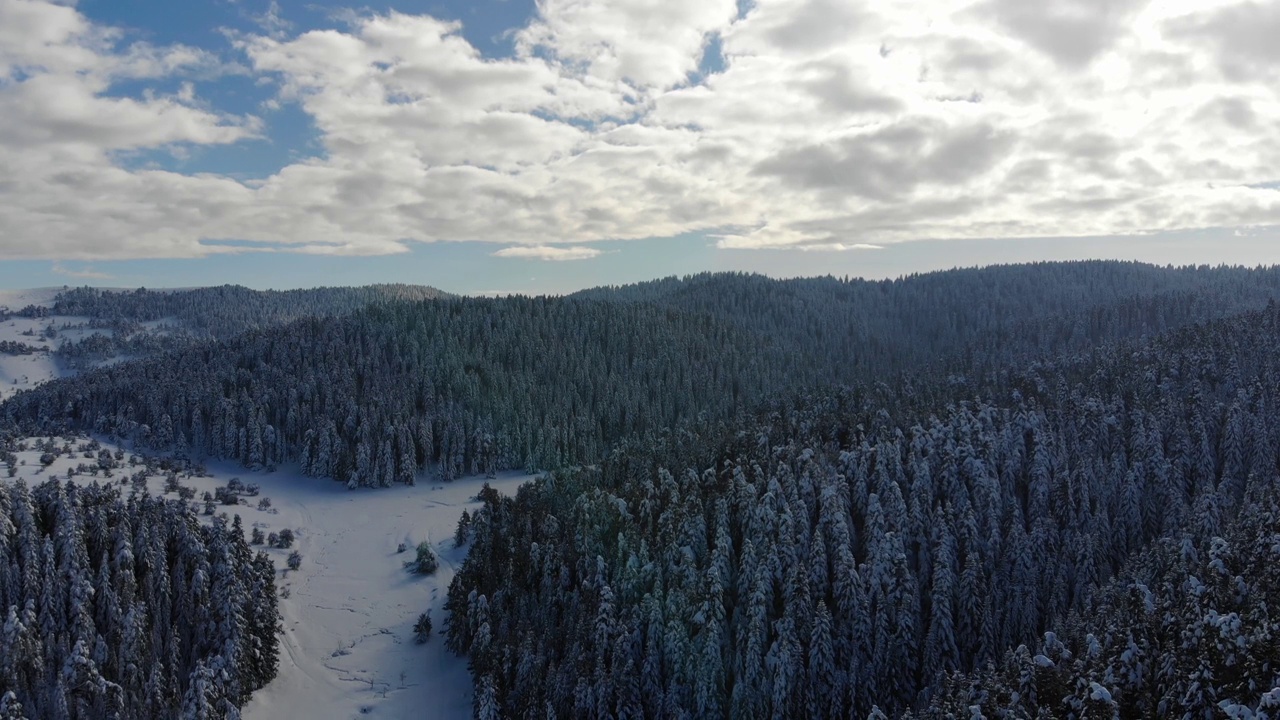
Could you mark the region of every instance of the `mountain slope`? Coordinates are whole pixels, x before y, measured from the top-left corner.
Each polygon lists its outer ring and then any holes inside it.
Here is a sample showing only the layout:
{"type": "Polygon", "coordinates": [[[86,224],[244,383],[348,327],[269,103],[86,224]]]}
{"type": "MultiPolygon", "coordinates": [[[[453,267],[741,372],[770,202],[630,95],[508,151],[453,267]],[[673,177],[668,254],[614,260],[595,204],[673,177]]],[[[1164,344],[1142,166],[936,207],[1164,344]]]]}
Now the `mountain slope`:
{"type": "MultiPolygon", "coordinates": [[[[1021,644],[1031,645],[1068,612],[1087,613],[1099,588],[1125,570],[1127,558],[1162,537],[1192,536],[1210,544],[1252,498],[1275,496],[1279,442],[1280,306],[1180,331],[1146,344],[1114,344],[1078,356],[1004,372],[973,401],[931,406],[892,394],[818,393],[802,401],[781,403],[729,432],[695,428],[626,445],[595,469],[566,470],[524,489],[515,499],[492,500],[473,523],[474,548],[449,591],[451,647],[469,655],[478,690],[477,708],[497,707],[514,717],[533,711],[585,717],[865,717],[908,710],[939,690],[946,675],[980,670],[1021,644]]],[[[1222,702],[1256,708],[1261,694],[1280,682],[1280,654],[1273,620],[1250,618],[1249,672],[1255,673],[1257,695],[1239,694],[1242,669],[1214,671],[1178,709],[1205,718],[1222,702]]],[[[1159,668],[1191,649],[1170,642],[1161,657],[1125,666],[1159,668]]]]}
{"type": "Polygon", "coordinates": [[[256,465],[298,460],[306,473],[375,486],[409,478],[418,469],[434,465],[445,478],[471,472],[595,462],[624,438],[697,418],[728,419],[770,397],[831,384],[912,378],[904,388],[918,404],[956,393],[948,386],[1014,362],[1190,323],[1268,302],[1280,270],[1166,269],[1111,263],[1084,263],[966,271],[909,278],[897,283],[847,283],[833,280],[775,281],[753,276],[705,276],[671,286],[693,288],[677,307],[666,303],[568,298],[455,299],[381,303],[339,318],[310,319],[65,380],[14,398],[0,412],[25,428],[47,431],[67,427],[119,433],[159,449],[193,450],[256,465]],[[1098,297],[1100,302],[1071,310],[1080,297],[1098,297]]]}
{"type": "Polygon", "coordinates": [[[896,280],[873,281],[826,278],[775,280],[758,275],[711,273],[584,291],[577,296],[593,299],[645,303],[713,316],[819,356],[841,381],[877,381],[910,367],[933,365],[955,374],[979,373],[1033,356],[1067,353],[1107,341],[1145,335],[1262,307],[1269,299],[1280,298],[1280,268],[1160,267],[1140,263],[1088,261],[986,267],[907,276],[896,280]]]}

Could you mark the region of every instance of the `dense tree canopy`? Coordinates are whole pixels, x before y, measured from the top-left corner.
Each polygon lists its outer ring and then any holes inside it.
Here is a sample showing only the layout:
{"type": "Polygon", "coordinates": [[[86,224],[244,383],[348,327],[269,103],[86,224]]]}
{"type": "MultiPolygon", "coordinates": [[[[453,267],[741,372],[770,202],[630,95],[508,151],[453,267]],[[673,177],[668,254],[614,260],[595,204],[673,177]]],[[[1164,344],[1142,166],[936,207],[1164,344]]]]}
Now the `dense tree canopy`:
{"type": "Polygon", "coordinates": [[[247,331],[280,325],[302,318],[344,315],[376,303],[447,297],[446,293],[426,286],[384,285],[279,291],[260,291],[231,285],[216,287],[154,291],[140,289],[133,291],[103,290],[88,287],[69,289],[57,295],[51,308],[31,306],[19,312],[29,316],[87,316],[89,327],[101,330],[76,341],[62,341],[57,348],[58,358],[75,368],[88,369],[104,361],[118,357],[138,358],[158,354],[212,339],[228,339],[247,331]]]}
{"type": "MultiPolygon", "coordinates": [[[[1108,658],[1123,655],[1124,630],[1105,625],[1123,612],[1096,613],[1098,589],[1125,571],[1127,558],[1161,538],[1188,538],[1194,556],[1207,558],[1248,499],[1275,495],[1280,437],[1280,307],[1179,332],[1152,344],[1115,344],[1080,356],[999,373],[979,396],[930,409],[893,394],[842,392],[779,405],[742,429],[673,432],[620,449],[598,468],[557,472],[510,499],[491,501],[471,522],[473,550],[450,590],[449,644],[469,656],[478,682],[510,716],[525,717],[550,708],[563,717],[861,717],[925,707],[951,674],[979,672],[1017,646],[1033,646],[1063,617],[1092,628],[1108,658]]],[[[1113,696],[1138,707],[1204,718],[1222,703],[1257,709],[1263,695],[1280,684],[1280,651],[1266,601],[1277,596],[1271,571],[1246,570],[1275,556],[1230,557],[1221,548],[1223,567],[1213,577],[1225,590],[1185,608],[1187,591],[1157,598],[1177,606],[1149,632],[1184,633],[1184,641],[1143,641],[1147,659],[1120,665],[1127,673],[1200,671],[1201,683],[1180,674],[1179,687],[1199,694],[1163,700],[1095,662],[1077,672],[1113,696]],[[1206,624],[1231,644],[1244,639],[1236,653],[1184,656],[1206,624]]],[[[1046,695],[1043,706],[1066,718],[1073,702],[1046,695]]],[[[1009,696],[991,697],[989,707],[1009,707],[1009,696]]]]}
{"type": "Polygon", "coordinates": [[[0,610],[5,616],[0,633],[0,717],[59,720],[236,718],[250,694],[275,676],[278,626],[273,564],[263,553],[252,554],[236,517],[233,524],[200,525],[187,503],[137,494],[123,500],[115,487],[82,486],[53,480],[29,489],[24,482],[0,482],[0,610]]]}
{"type": "MultiPolygon", "coordinates": [[[[1231,268],[1162,269],[1123,263],[1063,263],[934,274],[885,283],[828,279],[775,281],[757,276],[714,275],[594,292],[591,298],[444,299],[382,303],[342,317],[313,318],[98,371],[17,396],[3,411],[24,427],[45,430],[73,427],[137,436],[155,448],[194,450],[255,465],[297,460],[306,472],[358,485],[409,481],[421,468],[434,467],[444,477],[511,467],[547,467],[594,462],[621,439],[696,418],[724,419],[769,397],[836,382],[898,382],[928,368],[960,383],[1013,362],[1176,327],[1262,304],[1280,292],[1280,271],[1231,268]]],[[[148,309],[169,295],[152,292],[131,305],[131,294],[82,292],[64,302],[70,312],[105,304],[139,320],[174,308],[148,309]]],[[[216,317],[240,317],[238,292],[226,290],[230,298],[208,303],[216,317]]]]}

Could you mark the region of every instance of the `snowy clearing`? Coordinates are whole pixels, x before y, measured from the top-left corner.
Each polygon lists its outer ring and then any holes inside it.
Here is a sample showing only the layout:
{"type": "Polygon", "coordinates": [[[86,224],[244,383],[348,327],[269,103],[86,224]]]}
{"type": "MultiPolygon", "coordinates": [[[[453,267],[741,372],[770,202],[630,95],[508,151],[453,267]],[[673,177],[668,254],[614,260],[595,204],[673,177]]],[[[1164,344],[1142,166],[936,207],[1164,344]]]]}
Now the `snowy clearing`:
{"type": "Polygon", "coordinates": [[[35,305],[39,307],[51,307],[57,295],[70,288],[64,286],[26,289],[0,289],[0,308],[6,307],[11,311],[17,311],[29,305],[35,305]]]}
{"type": "MultiPolygon", "coordinates": [[[[455,568],[464,559],[467,548],[454,548],[453,534],[462,511],[481,507],[475,496],[486,482],[505,495],[533,477],[511,472],[489,480],[477,476],[446,484],[421,482],[413,487],[349,490],[335,481],[303,477],[292,467],[272,473],[247,471],[230,463],[210,463],[207,477],[181,477],[181,484],[195,489],[194,501],[203,509],[204,492],[213,493],[233,478],[260,486],[257,497],[241,496],[238,506],[215,505],[215,512],[241,516],[246,534],[257,528],[268,534],[293,528],[302,561],[299,570],[286,570],[290,550],[262,546],[275,561],[283,630],[278,678],[256,693],[242,712],[246,720],[306,717],[343,718],[470,718],[472,685],[465,661],[445,651],[442,634],[445,596],[455,568]],[[439,569],[429,578],[410,574],[404,567],[419,542],[429,540],[441,560],[439,569]],[[430,610],[434,632],[426,645],[415,644],[412,628],[420,613],[430,610]],[[258,506],[263,499],[270,499],[270,507],[258,506]]],[[[19,453],[18,476],[35,485],[55,476],[65,480],[68,468],[97,463],[80,452],[59,457],[47,468],[41,466],[37,438],[28,438],[28,450],[19,453]]],[[[132,454],[126,450],[112,477],[76,475],[75,482],[124,482],[145,467],[130,464],[132,454]]],[[[150,493],[164,494],[165,474],[158,471],[145,479],[150,493]]],[[[88,438],[76,438],[73,447],[90,442],[88,438]]],[[[102,447],[115,452],[117,446],[104,442],[102,447]]]]}
{"type": "Polygon", "coordinates": [[[63,317],[34,319],[21,317],[12,317],[0,322],[0,342],[9,341],[34,348],[38,351],[27,354],[10,354],[0,351],[0,402],[21,390],[32,388],[50,380],[72,374],[52,354],[58,340],[51,341],[41,334],[48,325],[61,326],[68,318],[63,317]]]}
{"type": "MultiPolygon", "coordinates": [[[[89,318],[81,316],[55,315],[41,318],[11,317],[0,322],[0,342],[7,341],[37,349],[29,354],[10,354],[0,351],[0,402],[21,390],[33,388],[47,381],[76,374],[75,370],[69,367],[52,353],[65,341],[76,343],[95,334],[111,337],[115,332],[108,328],[89,328],[89,318]],[[51,338],[44,334],[51,325],[56,335],[51,338]]],[[[123,358],[111,358],[100,365],[118,361],[123,358]]]]}

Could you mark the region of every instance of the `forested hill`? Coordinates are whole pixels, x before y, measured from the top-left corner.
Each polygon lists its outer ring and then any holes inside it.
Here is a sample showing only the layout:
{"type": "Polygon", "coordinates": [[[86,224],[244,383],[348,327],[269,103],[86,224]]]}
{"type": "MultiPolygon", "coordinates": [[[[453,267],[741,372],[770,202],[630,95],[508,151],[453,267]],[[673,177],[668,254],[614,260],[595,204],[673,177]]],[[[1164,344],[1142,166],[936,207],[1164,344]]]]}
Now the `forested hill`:
{"type": "Polygon", "coordinates": [[[110,326],[127,326],[151,321],[170,320],[195,337],[225,339],[248,330],[282,324],[299,318],[344,315],[376,302],[424,300],[449,296],[432,287],[390,284],[359,287],[320,288],[282,291],[260,291],[233,285],[177,290],[150,291],[144,288],[132,291],[103,290],[87,287],[68,290],[58,295],[48,313],[54,315],[87,316],[92,320],[110,326]]]}
{"type": "Polygon", "coordinates": [[[298,459],[306,472],[359,485],[381,485],[410,480],[417,469],[436,462],[443,477],[529,464],[547,467],[599,456],[616,438],[668,425],[705,411],[722,417],[784,382],[787,364],[779,352],[745,332],[708,318],[656,308],[550,298],[457,299],[378,305],[342,318],[312,319],[146,360],[112,366],[17,395],[1,411],[25,427],[84,427],[136,436],[154,446],[235,458],[252,465],[298,459]]]}
{"type": "Polygon", "coordinates": [[[969,401],[932,406],[842,390],[775,405],[729,434],[691,429],[626,444],[598,467],[558,472],[503,500],[492,496],[470,525],[472,549],[449,591],[449,643],[471,657],[478,717],[685,718],[881,718],[913,710],[927,717],[1277,717],[1280,659],[1277,575],[1280,426],[1280,306],[1263,310],[1179,331],[1152,342],[1110,344],[1079,355],[1000,372],[969,401]]]}
{"type": "Polygon", "coordinates": [[[442,477],[514,467],[549,468],[598,460],[620,439],[699,418],[726,420],[771,396],[837,383],[868,383],[908,377],[916,403],[925,403],[958,375],[980,376],[1011,362],[1224,315],[1244,306],[1261,307],[1275,294],[1280,270],[1164,269],[1113,263],[1085,263],[952,272],[881,284],[829,280],[773,281],[753,276],[715,275],[685,281],[703,300],[666,303],[570,298],[461,298],[377,304],[341,317],[313,318],[62,380],[12,398],[0,413],[28,430],[89,429],[134,437],[153,447],[236,459],[250,466],[298,460],[306,473],[374,487],[411,479],[417,470],[434,466],[442,477]]]}
{"type": "Polygon", "coordinates": [[[1280,268],[1206,267],[1161,267],[1134,262],[1086,261],[997,266],[914,275],[882,281],[818,278],[776,280],[755,274],[711,273],[582,291],[574,297],[644,303],[711,315],[823,357],[823,365],[838,369],[840,379],[881,380],[904,367],[928,363],[952,373],[978,372],[1022,359],[1028,354],[1058,354],[1121,338],[1136,337],[1262,307],[1270,298],[1280,298],[1280,268]]]}

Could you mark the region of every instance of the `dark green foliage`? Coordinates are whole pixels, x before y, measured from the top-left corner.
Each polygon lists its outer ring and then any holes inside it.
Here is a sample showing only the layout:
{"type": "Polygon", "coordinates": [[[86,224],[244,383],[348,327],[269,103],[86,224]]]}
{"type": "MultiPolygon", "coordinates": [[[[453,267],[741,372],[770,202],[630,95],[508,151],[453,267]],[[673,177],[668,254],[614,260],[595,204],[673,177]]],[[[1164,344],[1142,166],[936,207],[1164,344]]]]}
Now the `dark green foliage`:
{"type": "Polygon", "coordinates": [[[465,509],[459,519],[455,533],[454,540],[455,547],[460,547],[466,544],[470,535],[471,518],[469,512],[465,509]]]}
{"type": "MultiPolygon", "coordinates": [[[[934,693],[958,698],[955,710],[981,703],[942,682],[954,672],[975,673],[1066,623],[1074,658],[1087,631],[1098,636],[1102,653],[1089,682],[1043,680],[1045,697],[1055,717],[1094,716],[1108,696],[1125,703],[1120,680],[1128,628],[1174,640],[1149,642],[1145,698],[1185,697],[1200,677],[1200,697],[1132,705],[1136,716],[1204,715],[1226,699],[1255,709],[1280,678],[1279,627],[1267,612],[1279,582],[1266,553],[1234,554],[1249,543],[1229,538],[1148,584],[1158,608],[1147,627],[1115,624],[1133,605],[1105,611],[1112,580],[1151,571],[1127,569],[1128,558],[1166,537],[1212,538],[1225,532],[1241,508],[1275,495],[1280,426],[1280,306],[1182,331],[1150,343],[1113,345],[1057,362],[1035,363],[990,376],[980,396],[931,407],[899,391],[818,393],[800,402],[781,402],[736,430],[704,426],[663,433],[622,447],[597,468],[563,471],[521,489],[515,498],[488,500],[472,521],[472,549],[449,590],[448,646],[469,655],[474,676],[506,713],[598,717],[867,717],[876,706],[891,715],[919,706],[934,693]],[[1190,573],[1224,597],[1184,610],[1190,573]],[[1208,573],[1214,551],[1225,569],[1208,573]]],[[[990,698],[990,718],[1015,701],[1007,694],[990,698]]]]}
{"type": "Polygon", "coordinates": [[[1189,324],[1259,308],[1272,298],[1280,298],[1280,268],[1163,267],[1131,262],[1087,261],[994,266],[906,276],[895,280],[871,281],[828,278],[810,278],[778,281],[754,274],[709,273],[584,291],[574,297],[631,301],[705,314],[753,330],[809,358],[792,372],[813,373],[800,388],[830,380],[878,382],[900,377],[904,369],[927,367],[960,377],[1004,366],[1025,357],[1068,353],[1115,340],[1148,336],[1189,324]]]}
{"type": "Polygon", "coordinates": [[[273,566],[263,554],[254,555],[244,541],[239,521],[201,525],[185,504],[142,495],[122,499],[115,488],[49,482],[30,489],[23,483],[0,483],[0,567],[8,568],[0,587],[0,607],[7,616],[0,642],[0,711],[31,718],[58,717],[91,720],[106,718],[176,718],[198,693],[218,717],[234,718],[251,693],[275,677],[278,623],[273,566]]]}
{"type": "Polygon", "coordinates": [[[26,355],[43,352],[47,352],[44,348],[10,340],[4,340],[0,342],[0,355],[26,355]]]}
{"type": "Polygon", "coordinates": [[[344,319],[306,321],[268,333],[253,333],[216,348],[204,347],[156,359],[102,368],[67,383],[52,382],[3,406],[17,419],[132,434],[167,417],[192,446],[216,457],[233,457],[247,464],[297,459],[307,473],[375,487],[411,481],[415,473],[431,466],[443,479],[511,466],[529,454],[554,467],[572,458],[596,456],[626,433],[659,427],[706,410],[726,414],[785,374],[782,360],[753,358],[751,338],[700,318],[676,316],[649,308],[551,299],[459,300],[376,307],[344,319]]]}
{"type": "MultiPolygon", "coordinates": [[[[1125,263],[1065,263],[940,273],[883,283],[826,279],[774,281],[756,276],[716,275],[596,292],[590,298],[445,299],[381,304],[340,318],[310,319],[145,361],[121,364],[20,394],[4,405],[4,412],[27,430],[44,432],[69,427],[131,436],[165,450],[182,438],[193,450],[255,466],[298,460],[306,473],[372,487],[411,482],[426,469],[444,479],[508,468],[554,468],[597,461],[619,440],[698,418],[727,419],[771,396],[834,382],[891,381],[920,368],[938,367],[959,387],[1013,361],[1170,328],[1264,304],[1280,288],[1280,271],[1227,268],[1164,269],[1125,263]]],[[[903,390],[922,393],[933,384],[903,390]]]]}
{"type": "Polygon", "coordinates": [[[417,545],[415,559],[404,564],[411,571],[417,574],[424,575],[432,575],[438,568],[438,558],[431,546],[429,542],[424,541],[417,545]]]}
{"type": "Polygon", "coordinates": [[[413,628],[415,640],[418,644],[424,644],[429,640],[432,630],[432,621],[430,617],[430,612],[420,614],[413,628]]]}
{"type": "Polygon", "coordinates": [[[446,297],[445,293],[430,287],[399,285],[379,285],[364,287],[325,288],[283,291],[260,291],[231,285],[178,291],[117,291],[83,287],[62,292],[55,299],[52,314],[88,316],[90,326],[110,330],[109,334],[95,333],[74,343],[65,343],[57,349],[58,356],[74,367],[91,367],[97,362],[120,355],[139,357],[180,349],[195,343],[212,339],[227,339],[250,330],[278,326],[301,318],[345,315],[375,303],[446,297]],[[143,332],[143,323],[165,321],[163,333],[143,332]]]}
{"type": "Polygon", "coordinates": [[[920,717],[946,719],[977,705],[989,718],[1011,713],[1018,717],[1109,717],[1214,717],[1267,719],[1280,717],[1280,587],[1280,486],[1258,484],[1240,519],[1229,524],[1222,535],[1169,537],[1138,556],[1126,568],[1123,577],[1106,585],[1091,603],[1058,623],[1062,633],[1049,633],[1030,648],[1023,644],[1006,654],[1001,664],[979,673],[953,676],[920,717]]]}

